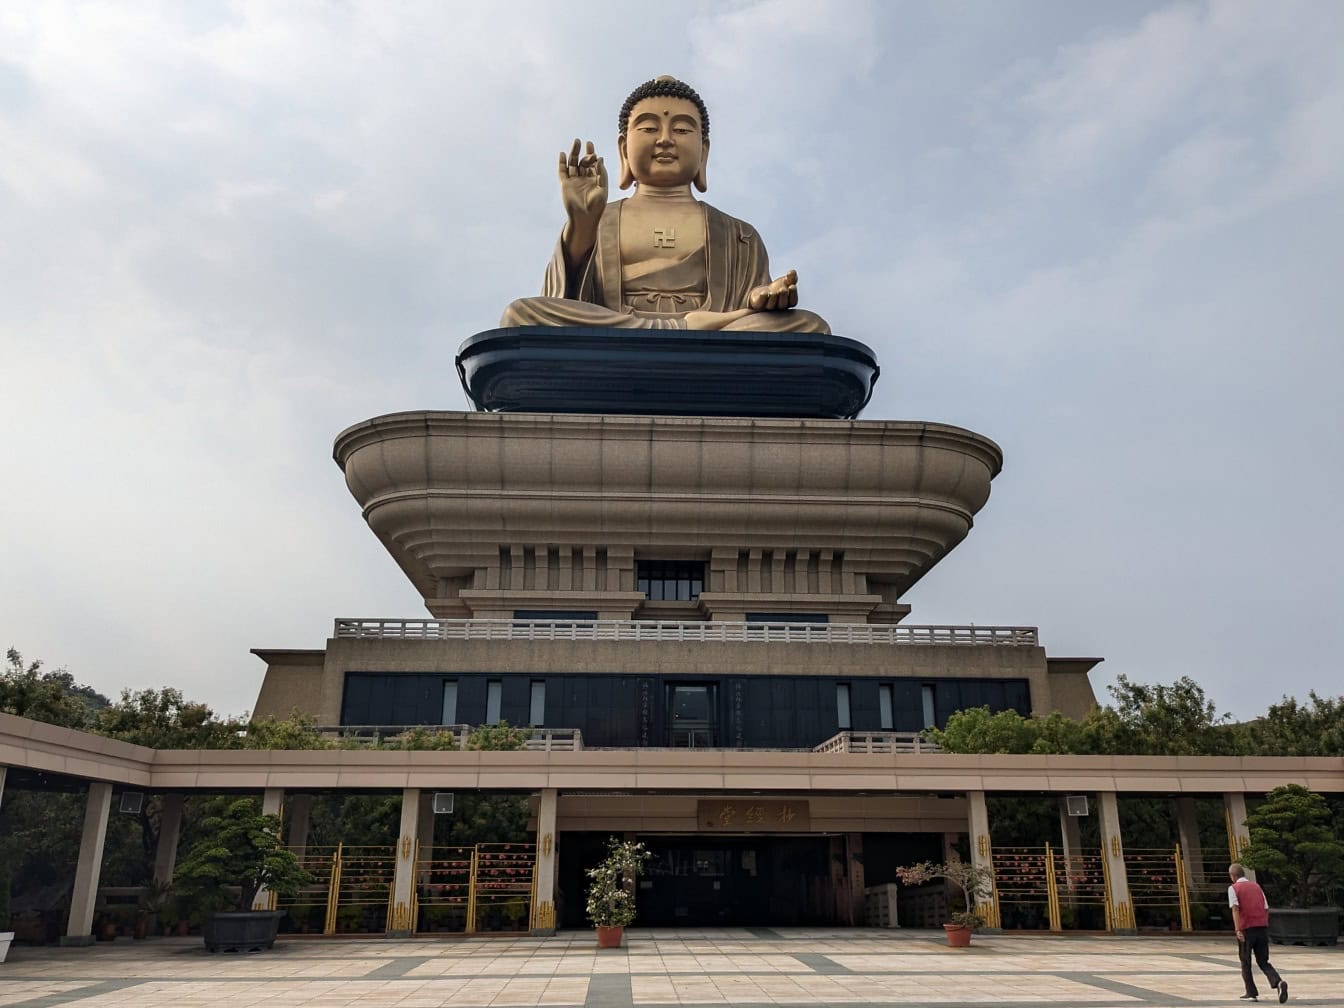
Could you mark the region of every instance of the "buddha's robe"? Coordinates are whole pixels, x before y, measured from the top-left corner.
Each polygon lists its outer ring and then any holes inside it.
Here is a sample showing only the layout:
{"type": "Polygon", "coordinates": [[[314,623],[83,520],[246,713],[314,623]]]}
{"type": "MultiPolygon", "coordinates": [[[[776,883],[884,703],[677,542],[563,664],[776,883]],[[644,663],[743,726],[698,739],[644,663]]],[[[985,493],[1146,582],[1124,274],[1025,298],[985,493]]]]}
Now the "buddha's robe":
{"type": "MultiPolygon", "coordinates": [[[[705,246],[679,260],[646,263],[640,268],[624,268],[620,256],[620,217],[624,199],[608,205],[600,221],[595,246],[576,276],[571,277],[559,242],[547,269],[541,296],[515,300],[505,311],[500,326],[574,326],[612,328],[686,329],[685,314],[697,310],[727,312],[746,307],[750,291],[771,281],[765,246],[753,227],[701,201],[705,222],[705,246]]],[[[829,325],[817,315],[802,309],[756,312],[724,327],[728,330],[830,333],[829,325]]]]}

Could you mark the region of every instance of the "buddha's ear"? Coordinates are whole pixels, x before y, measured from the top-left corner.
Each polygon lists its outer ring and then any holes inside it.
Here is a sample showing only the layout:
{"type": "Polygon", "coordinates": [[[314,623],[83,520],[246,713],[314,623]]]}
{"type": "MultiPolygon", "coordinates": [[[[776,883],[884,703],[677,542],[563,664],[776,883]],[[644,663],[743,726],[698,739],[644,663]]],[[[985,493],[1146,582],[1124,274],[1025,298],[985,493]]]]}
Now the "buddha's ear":
{"type": "Polygon", "coordinates": [[[618,137],[618,149],[620,173],[618,185],[621,190],[628,190],[635,182],[627,157],[627,138],[624,134],[618,137]]]}
{"type": "Polygon", "coordinates": [[[702,193],[707,191],[707,163],[709,156],[709,143],[706,139],[703,146],[702,153],[698,170],[693,180],[696,189],[702,193]]]}

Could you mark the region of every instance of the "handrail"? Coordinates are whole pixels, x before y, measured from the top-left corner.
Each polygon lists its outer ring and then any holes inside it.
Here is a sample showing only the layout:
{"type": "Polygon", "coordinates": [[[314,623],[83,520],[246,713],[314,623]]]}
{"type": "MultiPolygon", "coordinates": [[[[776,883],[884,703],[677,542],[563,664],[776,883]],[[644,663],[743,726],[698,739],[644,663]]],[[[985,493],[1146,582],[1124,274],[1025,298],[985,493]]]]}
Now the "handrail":
{"type": "Polygon", "coordinates": [[[915,732],[875,731],[855,731],[845,730],[814,747],[813,752],[886,755],[897,753],[933,753],[942,752],[941,747],[923,738],[922,734],[915,732]]]}
{"type": "MultiPolygon", "coordinates": [[[[372,747],[379,741],[394,741],[409,732],[418,729],[452,735],[457,749],[465,749],[472,727],[464,724],[449,725],[315,725],[315,731],[327,738],[372,747]]],[[[525,740],[524,749],[531,751],[576,751],[584,748],[580,728],[529,728],[529,737],[525,740]]]]}
{"type": "Polygon", "coordinates": [[[458,620],[338,618],[334,624],[333,637],[340,639],[493,640],[744,642],[839,644],[990,646],[1037,647],[1038,633],[1035,627],[989,626],[786,623],[773,624],[718,621],[687,622],[594,620],[590,621],[560,620],[552,622],[501,619],[458,620]]]}

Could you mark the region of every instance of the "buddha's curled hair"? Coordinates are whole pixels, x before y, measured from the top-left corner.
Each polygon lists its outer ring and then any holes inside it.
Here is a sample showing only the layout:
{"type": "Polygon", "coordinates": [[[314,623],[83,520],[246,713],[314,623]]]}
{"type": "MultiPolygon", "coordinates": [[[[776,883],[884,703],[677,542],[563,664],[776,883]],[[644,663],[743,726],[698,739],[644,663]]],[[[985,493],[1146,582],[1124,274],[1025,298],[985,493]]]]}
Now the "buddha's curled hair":
{"type": "Polygon", "coordinates": [[[665,75],[646,82],[635,89],[626,99],[620,110],[618,125],[618,136],[627,135],[629,117],[635,105],[646,98],[659,97],[671,97],[688,100],[697,106],[701,118],[702,140],[709,141],[709,116],[706,106],[697,92],[687,84],[670,76],[665,75]]]}

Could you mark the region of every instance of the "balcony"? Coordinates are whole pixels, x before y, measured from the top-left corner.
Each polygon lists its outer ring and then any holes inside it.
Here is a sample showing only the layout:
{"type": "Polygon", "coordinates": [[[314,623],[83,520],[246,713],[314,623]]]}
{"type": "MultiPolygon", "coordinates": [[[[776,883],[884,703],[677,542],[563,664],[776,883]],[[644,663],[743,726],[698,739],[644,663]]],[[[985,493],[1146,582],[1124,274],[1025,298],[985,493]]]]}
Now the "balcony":
{"type": "Polygon", "coordinates": [[[544,622],[505,620],[362,619],[336,619],[332,637],[339,639],[626,641],[699,642],[771,642],[775,643],[1038,647],[1038,633],[1035,627],[786,623],[762,624],[737,622],[589,621],[544,622]]]}

